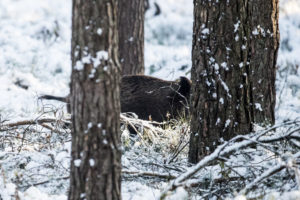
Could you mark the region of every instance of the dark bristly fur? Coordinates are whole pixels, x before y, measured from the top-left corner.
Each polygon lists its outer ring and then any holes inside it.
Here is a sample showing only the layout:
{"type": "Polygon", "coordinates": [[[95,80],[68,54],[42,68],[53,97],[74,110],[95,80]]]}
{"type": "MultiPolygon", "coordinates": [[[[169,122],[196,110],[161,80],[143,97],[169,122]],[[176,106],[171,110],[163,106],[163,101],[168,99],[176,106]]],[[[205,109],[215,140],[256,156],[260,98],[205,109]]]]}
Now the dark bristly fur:
{"type": "MultiPolygon", "coordinates": [[[[139,119],[150,120],[161,122],[167,119],[177,118],[182,111],[186,111],[188,105],[190,95],[191,81],[184,77],[180,77],[180,81],[167,81],[149,76],[141,75],[129,75],[127,76],[123,76],[121,82],[121,112],[132,112],[138,115],[139,119]]],[[[57,97],[49,95],[45,95],[40,97],[40,99],[59,100],[57,101],[69,102],[68,97],[57,97]]]]}
{"type": "Polygon", "coordinates": [[[131,75],[129,76],[125,76],[122,78],[121,93],[121,112],[133,112],[137,114],[140,119],[150,120],[148,119],[150,118],[155,121],[161,122],[165,119],[170,118],[176,118],[183,109],[186,103],[189,98],[190,90],[190,82],[186,77],[181,77],[179,82],[171,81],[167,81],[160,79],[148,76],[141,76],[131,75]],[[167,114],[171,115],[167,118],[167,114]]]}

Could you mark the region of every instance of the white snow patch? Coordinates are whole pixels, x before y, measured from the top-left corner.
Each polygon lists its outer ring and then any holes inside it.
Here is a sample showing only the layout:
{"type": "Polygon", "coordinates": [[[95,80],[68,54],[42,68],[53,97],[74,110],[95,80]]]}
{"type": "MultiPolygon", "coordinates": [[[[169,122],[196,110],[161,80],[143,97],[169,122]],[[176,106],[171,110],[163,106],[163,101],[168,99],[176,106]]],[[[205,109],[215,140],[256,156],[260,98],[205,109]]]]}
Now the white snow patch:
{"type": "Polygon", "coordinates": [[[260,103],[255,103],[255,108],[260,111],[263,111],[260,103]]]}
{"type": "Polygon", "coordinates": [[[80,167],[81,161],[80,159],[76,159],[75,161],[74,159],[74,164],[76,167],[80,167]]]}
{"type": "Polygon", "coordinates": [[[229,89],[226,83],[222,80],[221,79],[221,83],[223,87],[228,94],[229,90],[229,89]]]}
{"type": "Polygon", "coordinates": [[[225,127],[226,129],[229,125],[231,121],[230,119],[227,119],[225,123],[225,127]]]}
{"type": "Polygon", "coordinates": [[[219,101],[221,104],[224,104],[224,99],[222,98],[220,98],[219,101]]]}
{"type": "Polygon", "coordinates": [[[129,42],[133,42],[134,38],[132,37],[131,36],[128,40],[129,42]]]}
{"type": "Polygon", "coordinates": [[[207,79],[206,82],[207,86],[210,86],[211,84],[207,79]]]}
{"type": "Polygon", "coordinates": [[[219,66],[218,63],[215,63],[214,66],[215,70],[219,71],[217,70],[219,70],[219,66]]]}
{"type": "Polygon", "coordinates": [[[235,37],[235,41],[239,41],[239,35],[236,35],[235,37]]]}
{"type": "Polygon", "coordinates": [[[217,118],[215,126],[216,124],[217,126],[220,122],[220,118],[217,118]]]}
{"type": "Polygon", "coordinates": [[[54,200],[52,199],[59,200],[67,200],[67,196],[65,195],[49,195],[45,193],[40,191],[38,188],[34,187],[30,187],[30,188],[26,190],[23,194],[19,192],[20,199],[23,200],[54,200]]]}
{"type": "Polygon", "coordinates": [[[74,69],[79,71],[84,69],[84,65],[87,64],[93,64],[94,67],[98,67],[101,63],[101,60],[108,60],[108,55],[107,51],[101,50],[96,53],[96,57],[93,57],[89,54],[88,54],[80,59],[81,60],[77,60],[75,65],[74,68],[74,69]]]}
{"type": "Polygon", "coordinates": [[[205,28],[201,31],[202,33],[202,34],[206,35],[204,34],[209,34],[209,29],[207,28],[205,28]]]}
{"type": "Polygon", "coordinates": [[[98,28],[97,31],[97,33],[99,36],[102,35],[103,30],[100,28],[98,28]]]}
{"type": "Polygon", "coordinates": [[[104,145],[108,144],[108,141],[106,139],[103,139],[103,144],[106,144],[104,145]]]}
{"type": "Polygon", "coordinates": [[[227,68],[227,64],[228,63],[224,62],[222,64],[221,62],[221,66],[224,68],[227,68]]]}
{"type": "Polygon", "coordinates": [[[266,200],[275,200],[273,199],[280,200],[299,200],[300,198],[300,190],[295,190],[297,191],[293,191],[285,192],[282,194],[278,192],[272,192],[272,193],[267,195],[266,198],[266,200]]]}
{"type": "Polygon", "coordinates": [[[95,166],[95,160],[93,159],[89,159],[89,163],[91,167],[95,166]]]}
{"type": "Polygon", "coordinates": [[[234,33],[237,32],[238,29],[240,24],[240,20],[237,20],[239,21],[235,24],[234,25],[234,33]]]}
{"type": "Polygon", "coordinates": [[[252,32],[253,35],[258,35],[259,33],[256,27],[252,32]]]}

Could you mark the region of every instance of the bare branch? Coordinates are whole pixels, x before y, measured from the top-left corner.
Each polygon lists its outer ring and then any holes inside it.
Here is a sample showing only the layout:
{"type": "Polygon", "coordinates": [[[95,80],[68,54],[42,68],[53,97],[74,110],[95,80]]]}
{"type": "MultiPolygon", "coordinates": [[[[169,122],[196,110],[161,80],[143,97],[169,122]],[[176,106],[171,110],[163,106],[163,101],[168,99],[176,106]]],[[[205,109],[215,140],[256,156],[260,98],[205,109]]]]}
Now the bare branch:
{"type": "Polygon", "coordinates": [[[148,171],[132,171],[122,170],[122,174],[132,175],[137,176],[146,176],[155,177],[167,179],[174,179],[177,177],[173,175],[172,174],[164,173],[146,172],[148,171]]]}
{"type": "Polygon", "coordinates": [[[234,152],[238,151],[238,150],[252,145],[258,143],[265,143],[278,141],[283,140],[287,138],[291,138],[296,139],[300,138],[299,134],[293,135],[295,132],[300,130],[299,128],[294,129],[282,135],[270,137],[263,137],[261,140],[260,138],[265,135],[269,132],[274,130],[280,127],[292,124],[299,123],[297,120],[297,122],[293,121],[294,122],[286,122],[282,124],[277,125],[267,129],[257,134],[254,134],[251,139],[246,137],[237,136],[234,138],[217,147],[215,151],[211,154],[205,157],[199,162],[184,173],[179,176],[169,184],[166,188],[161,194],[160,199],[164,199],[167,195],[168,191],[174,190],[179,186],[184,184],[183,182],[187,180],[196,174],[201,169],[217,159],[217,158],[230,155],[234,152]],[[243,139],[245,141],[240,141],[236,143],[233,142],[243,139]]]}
{"type": "Polygon", "coordinates": [[[44,123],[49,123],[60,122],[58,121],[68,124],[70,124],[70,122],[66,120],[62,120],[54,118],[41,118],[43,119],[29,120],[25,120],[9,123],[3,123],[0,128],[0,131],[5,131],[9,130],[9,128],[21,126],[28,125],[36,125],[34,124],[40,125],[44,123]]]}

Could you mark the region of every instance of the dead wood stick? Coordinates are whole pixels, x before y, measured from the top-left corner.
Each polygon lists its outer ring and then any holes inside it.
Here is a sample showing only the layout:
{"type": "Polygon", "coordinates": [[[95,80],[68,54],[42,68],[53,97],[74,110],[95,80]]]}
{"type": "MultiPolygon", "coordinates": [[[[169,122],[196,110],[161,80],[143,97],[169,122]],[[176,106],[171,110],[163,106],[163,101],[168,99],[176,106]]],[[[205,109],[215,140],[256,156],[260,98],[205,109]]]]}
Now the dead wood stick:
{"type": "Polygon", "coordinates": [[[8,128],[19,127],[17,126],[32,125],[36,125],[34,124],[42,125],[44,123],[51,123],[55,122],[60,121],[67,124],[70,124],[70,122],[66,120],[62,120],[54,118],[41,118],[43,119],[29,120],[25,120],[9,123],[5,123],[0,126],[0,131],[5,131],[10,129],[8,128]]]}
{"type": "Polygon", "coordinates": [[[125,174],[137,176],[148,176],[161,178],[168,179],[172,179],[176,178],[176,176],[166,173],[158,173],[154,172],[140,171],[132,171],[122,170],[122,174],[125,174]]]}

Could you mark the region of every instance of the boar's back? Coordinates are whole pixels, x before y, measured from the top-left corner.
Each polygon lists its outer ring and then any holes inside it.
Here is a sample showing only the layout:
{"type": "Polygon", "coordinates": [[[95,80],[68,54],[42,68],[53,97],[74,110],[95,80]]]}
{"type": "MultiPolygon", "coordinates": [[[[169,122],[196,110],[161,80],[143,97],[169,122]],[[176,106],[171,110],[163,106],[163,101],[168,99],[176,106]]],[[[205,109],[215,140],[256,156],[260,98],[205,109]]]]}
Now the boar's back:
{"type": "Polygon", "coordinates": [[[121,86],[121,112],[133,112],[137,114],[140,119],[148,120],[150,119],[160,122],[169,118],[176,118],[182,112],[186,105],[189,99],[191,82],[186,77],[181,77],[179,82],[173,81],[167,81],[160,79],[148,76],[140,75],[129,75],[122,77],[121,86]]]}

